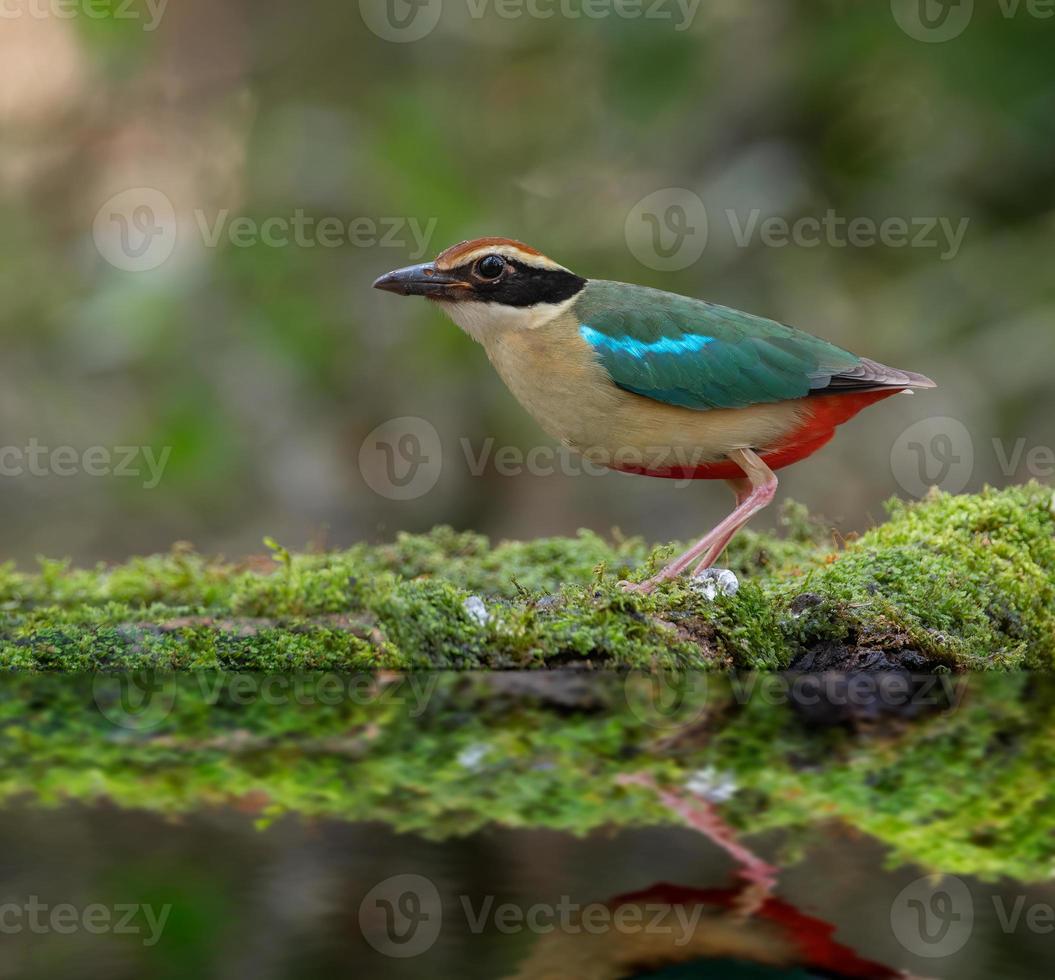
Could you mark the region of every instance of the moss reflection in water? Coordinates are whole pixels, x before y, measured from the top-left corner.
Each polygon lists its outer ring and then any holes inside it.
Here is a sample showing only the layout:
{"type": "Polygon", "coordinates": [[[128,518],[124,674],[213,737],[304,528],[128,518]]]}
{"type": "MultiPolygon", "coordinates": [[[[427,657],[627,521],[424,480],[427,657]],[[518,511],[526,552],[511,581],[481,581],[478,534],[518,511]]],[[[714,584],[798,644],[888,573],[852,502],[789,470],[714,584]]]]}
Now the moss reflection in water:
{"type": "Polygon", "coordinates": [[[913,862],[930,871],[1039,881],[1055,871],[1055,840],[1052,836],[1055,680],[1018,674],[910,679],[908,675],[744,676],[550,673],[273,676],[205,673],[6,677],[3,684],[0,795],[31,798],[45,805],[98,800],[171,814],[225,805],[254,814],[263,825],[283,814],[377,822],[436,839],[465,835],[488,824],[586,833],[596,828],[671,824],[676,819],[645,788],[624,785],[626,775],[649,774],[658,784],[704,796],[741,835],[784,830],[786,864],[834,819],[886,843],[892,863],[913,862]]]}

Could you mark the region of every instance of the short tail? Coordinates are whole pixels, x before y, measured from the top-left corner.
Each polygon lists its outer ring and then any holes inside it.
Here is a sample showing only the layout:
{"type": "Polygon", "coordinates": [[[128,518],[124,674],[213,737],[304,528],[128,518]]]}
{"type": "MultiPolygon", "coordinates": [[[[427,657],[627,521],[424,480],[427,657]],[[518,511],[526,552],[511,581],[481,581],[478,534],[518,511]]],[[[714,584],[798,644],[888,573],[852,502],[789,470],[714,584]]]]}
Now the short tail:
{"type": "Polygon", "coordinates": [[[830,383],[826,388],[816,390],[814,394],[824,394],[840,392],[860,392],[890,389],[924,389],[937,387],[935,382],[922,374],[896,369],[866,358],[861,358],[858,365],[851,369],[832,376],[830,383]]]}

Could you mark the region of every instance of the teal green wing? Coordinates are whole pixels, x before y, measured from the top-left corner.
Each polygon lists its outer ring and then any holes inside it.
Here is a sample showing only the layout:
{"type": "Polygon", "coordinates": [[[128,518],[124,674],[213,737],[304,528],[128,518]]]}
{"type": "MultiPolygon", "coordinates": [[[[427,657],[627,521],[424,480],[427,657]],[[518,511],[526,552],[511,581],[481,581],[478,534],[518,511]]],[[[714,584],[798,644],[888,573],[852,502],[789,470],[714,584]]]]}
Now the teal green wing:
{"type": "Polygon", "coordinates": [[[860,358],[823,340],[774,321],[716,305],[642,287],[591,280],[575,306],[581,336],[593,350],[614,383],[623,389],[666,403],[699,410],[743,407],[800,398],[823,389],[856,390],[911,383],[908,375],[860,358]]]}

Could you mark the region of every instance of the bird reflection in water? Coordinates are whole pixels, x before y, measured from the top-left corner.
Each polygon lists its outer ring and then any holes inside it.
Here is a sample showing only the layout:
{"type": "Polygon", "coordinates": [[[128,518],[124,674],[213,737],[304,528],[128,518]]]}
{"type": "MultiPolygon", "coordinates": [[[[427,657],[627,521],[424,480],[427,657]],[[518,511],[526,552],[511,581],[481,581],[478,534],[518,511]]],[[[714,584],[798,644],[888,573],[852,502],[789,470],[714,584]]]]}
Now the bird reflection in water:
{"type": "Polygon", "coordinates": [[[833,939],[836,926],[806,914],[774,894],[779,869],[762,860],[737,840],[735,832],[722,819],[713,803],[700,796],[660,787],[649,775],[621,776],[621,784],[643,786],[656,793],[662,803],[691,828],[699,831],[737,861],[736,887],[705,889],[662,882],[606,901],[611,926],[603,930],[562,930],[542,936],[511,980],[641,980],[680,980],[702,976],[719,980],[837,980],[842,977],[863,980],[921,980],[899,970],[866,959],[833,939]]]}

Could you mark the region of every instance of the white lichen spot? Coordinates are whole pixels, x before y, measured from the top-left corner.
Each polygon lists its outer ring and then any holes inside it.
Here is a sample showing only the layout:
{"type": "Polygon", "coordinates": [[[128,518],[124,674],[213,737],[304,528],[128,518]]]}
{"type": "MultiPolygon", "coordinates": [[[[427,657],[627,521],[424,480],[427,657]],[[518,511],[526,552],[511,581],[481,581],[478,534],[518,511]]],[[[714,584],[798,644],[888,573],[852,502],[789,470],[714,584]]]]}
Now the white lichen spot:
{"type": "Polygon", "coordinates": [[[726,802],[734,796],[738,787],[732,776],[726,773],[722,773],[710,766],[691,774],[684,787],[692,793],[714,803],[726,802]]]}
{"type": "Polygon", "coordinates": [[[479,771],[482,767],[482,763],[488,753],[488,745],[481,743],[477,743],[468,746],[461,750],[457,757],[458,764],[464,768],[471,771],[479,771]]]}
{"type": "Polygon", "coordinates": [[[463,607],[466,614],[476,623],[481,626],[486,625],[489,621],[491,616],[487,609],[485,604],[481,597],[474,595],[464,600],[463,607]]]}
{"type": "Polygon", "coordinates": [[[727,569],[715,568],[707,568],[693,575],[690,581],[690,585],[694,590],[709,600],[714,600],[719,593],[728,596],[735,594],[739,588],[739,581],[733,572],[727,569]]]}

